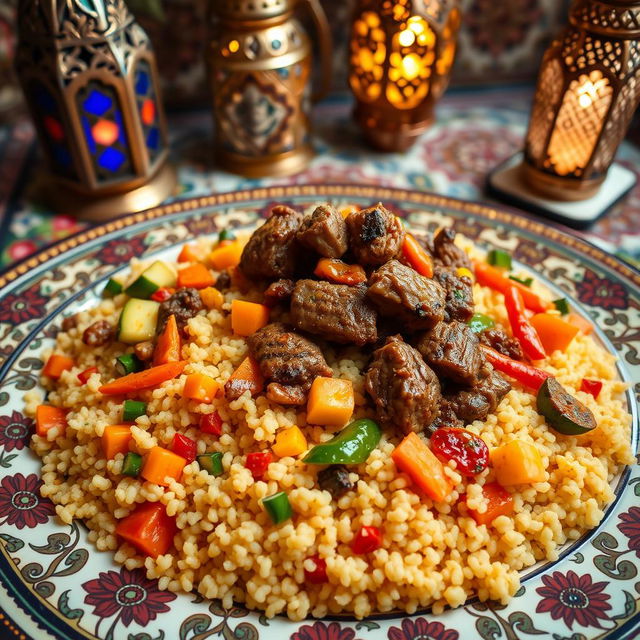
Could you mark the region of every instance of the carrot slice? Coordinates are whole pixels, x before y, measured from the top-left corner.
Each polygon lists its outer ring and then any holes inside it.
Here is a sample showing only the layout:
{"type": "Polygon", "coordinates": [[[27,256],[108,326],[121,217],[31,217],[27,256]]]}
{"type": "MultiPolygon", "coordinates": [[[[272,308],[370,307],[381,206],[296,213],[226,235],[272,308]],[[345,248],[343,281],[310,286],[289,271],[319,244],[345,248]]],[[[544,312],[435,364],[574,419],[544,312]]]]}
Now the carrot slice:
{"type": "Polygon", "coordinates": [[[42,371],[43,375],[50,377],[57,380],[65,370],[71,369],[74,365],[74,361],[69,357],[57,354],[52,354],[47,361],[42,371]]]}
{"type": "Polygon", "coordinates": [[[179,271],[177,279],[178,288],[186,287],[200,289],[211,286],[216,282],[213,276],[205,265],[201,263],[197,263],[179,271]]]}
{"type": "Polygon", "coordinates": [[[179,263],[188,262],[198,262],[202,260],[202,256],[196,250],[195,246],[187,244],[185,244],[182,248],[179,255],[177,260],[179,263]]]}
{"type": "Polygon", "coordinates": [[[66,410],[49,405],[39,405],[36,409],[36,432],[38,436],[46,437],[48,431],[55,427],[61,427],[61,430],[65,430],[67,426],[66,410]]]}
{"type": "Polygon", "coordinates": [[[583,333],[586,335],[590,335],[593,331],[593,326],[588,320],[583,317],[579,315],[574,313],[569,313],[569,322],[575,326],[583,333]]]}
{"type": "Polygon", "coordinates": [[[393,451],[392,458],[399,469],[411,477],[412,481],[430,498],[436,502],[443,502],[451,492],[452,487],[444,472],[444,467],[438,458],[433,454],[428,446],[415,432],[410,432],[393,451]]]}
{"type": "Polygon", "coordinates": [[[423,276],[431,278],[433,275],[433,263],[431,257],[423,247],[418,242],[414,236],[406,232],[402,247],[402,254],[411,267],[423,276]]]}
{"type": "Polygon", "coordinates": [[[167,477],[179,480],[183,470],[187,463],[186,459],[169,450],[159,446],[155,446],[150,450],[141,472],[141,476],[148,481],[163,486],[168,486],[167,477]]]}
{"type": "Polygon", "coordinates": [[[231,310],[231,323],[234,333],[241,336],[249,336],[268,324],[270,311],[266,305],[240,300],[233,300],[231,310]]]}
{"type": "Polygon", "coordinates": [[[202,402],[210,403],[215,397],[220,389],[218,382],[211,377],[201,373],[194,373],[187,376],[182,394],[184,398],[193,399],[202,402]]]}
{"type": "Polygon", "coordinates": [[[367,278],[366,273],[363,267],[359,265],[351,265],[346,263],[339,259],[331,258],[321,258],[318,262],[314,272],[317,277],[339,284],[355,285],[361,283],[366,282],[367,278]]]}
{"type": "Polygon", "coordinates": [[[110,425],[106,426],[101,439],[103,451],[107,459],[113,459],[119,453],[126,454],[129,450],[129,443],[132,437],[130,425],[110,425]]]}
{"type": "Polygon", "coordinates": [[[167,515],[165,505],[158,502],[143,502],[133,512],[118,523],[115,530],[116,534],[132,545],[143,554],[154,558],[167,553],[173,542],[173,538],[177,530],[175,518],[167,515]]]}
{"type": "Polygon", "coordinates": [[[212,267],[217,271],[221,271],[227,268],[236,266],[240,263],[243,247],[239,241],[233,241],[223,245],[221,244],[209,254],[209,261],[212,267]]]}
{"type": "Polygon", "coordinates": [[[225,387],[225,393],[228,398],[237,398],[248,389],[253,397],[262,391],[264,386],[264,380],[258,362],[248,355],[242,362],[226,382],[225,387]]]}
{"type": "Polygon", "coordinates": [[[535,328],[547,354],[551,354],[556,350],[565,351],[573,339],[579,331],[578,327],[555,315],[544,313],[533,315],[529,322],[535,328]]]}
{"type": "Polygon", "coordinates": [[[172,362],[176,362],[180,361],[181,351],[181,340],[175,316],[171,314],[168,319],[165,328],[158,338],[154,351],[153,364],[155,366],[172,362]]]}
{"type": "Polygon", "coordinates": [[[183,371],[187,364],[186,360],[177,362],[171,362],[153,367],[143,371],[126,375],[101,386],[99,390],[103,395],[120,395],[128,393],[157,387],[164,382],[177,376],[183,371]]]}
{"type": "Polygon", "coordinates": [[[481,488],[484,496],[487,501],[487,510],[482,513],[472,509],[468,509],[470,513],[478,525],[488,525],[496,518],[501,515],[510,515],[514,508],[512,495],[496,482],[486,484],[481,488]]]}

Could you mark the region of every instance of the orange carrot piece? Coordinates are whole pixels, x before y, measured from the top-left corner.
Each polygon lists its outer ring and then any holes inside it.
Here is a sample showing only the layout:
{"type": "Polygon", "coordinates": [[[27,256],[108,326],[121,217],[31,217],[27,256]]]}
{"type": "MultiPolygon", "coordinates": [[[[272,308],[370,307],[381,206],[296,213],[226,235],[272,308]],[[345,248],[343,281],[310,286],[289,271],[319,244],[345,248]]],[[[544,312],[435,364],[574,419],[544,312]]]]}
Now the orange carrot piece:
{"type": "Polygon", "coordinates": [[[66,411],[63,409],[49,405],[39,405],[36,409],[36,432],[38,436],[46,437],[49,430],[55,427],[62,427],[61,431],[65,430],[67,426],[66,411]]]}
{"type": "Polygon", "coordinates": [[[178,272],[177,283],[178,288],[186,287],[200,289],[211,286],[216,282],[213,276],[205,265],[201,263],[196,263],[178,272]]]}
{"type": "Polygon", "coordinates": [[[331,258],[323,258],[318,261],[314,274],[318,277],[339,284],[355,285],[361,283],[366,282],[367,278],[366,273],[363,267],[359,265],[351,265],[346,263],[339,259],[331,258]]]}
{"type": "Polygon", "coordinates": [[[593,327],[592,323],[579,314],[573,313],[569,313],[569,322],[575,326],[583,333],[586,335],[590,335],[593,331],[593,327]]]}
{"type": "Polygon", "coordinates": [[[512,495],[496,482],[485,484],[482,488],[483,494],[488,503],[486,512],[480,513],[474,509],[469,509],[470,514],[474,519],[478,525],[488,525],[496,518],[501,515],[510,515],[513,511],[514,507],[512,495]]]}
{"type": "Polygon", "coordinates": [[[146,389],[154,388],[166,381],[176,377],[181,373],[187,364],[186,360],[177,362],[171,362],[153,367],[143,371],[126,375],[101,386],[99,390],[103,395],[121,395],[146,389]]]}
{"type": "Polygon", "coordinates": [[[202,256],[196,249],[194,245],[185,244],[182,248],[179,255],[177,260],[179,263],[188,262],[198,262],[202,260],[202,256]]]}
{"type": "Polygon", "coordinates": [[[69,357],[57,354],[52,354],[47,361],[42,371],[43,375],[50,377],[57,380],[65,370],[71,369],[74,365],[74,361],[69,357]]]}
{"type": "Polygon", "coordinates": [[[158,338],[154,350],[153,365],[156,366],[172,362],[176,362],[180,361],[181,353],[181,340],[175,316],[171,314],[168,319],[165,328],[158,338]]]}
{"type": "Polygon", "coordinates": [[[423,247],[418,242],[414,236],[406,232],[402,247],[402,254],[411,267],[423,276],[431,278],[433,275],[433,263],[431,257],[423,247]]]}
{"type": "Polygon", "coordinates": [[[149,452],[141,472],[141,476],[148,481],[163,486],[168,486],[167,477],[179,480],[184,467],[187,463],[186,459],[163,447],[155,446],[149,452]]]}
{"type": "Polygon", "coordinates": [[[578,327],[566,321],[559,316],[545,313],[533,315],[529,322],[535,328],[547,354],[551,354],[556,350],[565,351],[573,339],[579,331],[578,327]]]}
{"type": "Polygon", "coordinates": [[[188,375],[186,379],[182,394],[184,398],[193,399],[202,402],[210,403],[216,396],[221,387],[216,380],[209,376],[201,373],[194,373],[188,375]]]}
{"type": "Polygon", "coordinates": [[[231,312],[231,323],[234,333],[241,336],[249,336],[268,324],[270,311],[268,306],[264,305],[236,299],[232,301],[231,312]]]}
{"type": "Polygon", "coordinates": [[[221,271],[227,268],[236,266],[240,263],[243,247],[241,243],[237,241],[232,241],[224,244],[222,242],[218,247],[211,251],[209,255],[209,261],[212,267],[217,271],[221,271]]]}
{"type": "Polygon", "coordinates": [[[129,450],[129,443],[132,437],[130,425],[110,425],[106,426],[101,439],[103,451],[107,459],[113,459],[119,453],[126,454],[129,450]]]}
{"type": "Polygon", "coordinates": [[[221,308],[225,301],[224,296],[219,290],[214,287],[206,287],[200,291],[200,296],[204,305],[208,309],[221,309],[221,308]]]}
{"type": "Polygon", "coordinates": [[[248,355],[242,362],[226,382],[225,387],[225,393],[230,398],[238,398],[244,391],[249,390],[252,396],[259,394],[264,389],[264,380],[258,362],[248,355]]]}
{"type": "Polygon", "coordinates": [[[433,454],[428,446],[415,432],[410,432],[393,451],[392,458],[399,469],[408,475],[417,486],[429,497],[436,502],[443,502],[451,492],[452,487],[444,472],[444,467],[438,458],[433,454]]]}
{"type": "Polygon", "coordinates": [[[115,531],[121,538],[132,545],[143,554],[154,558],[167,552],[172,545],[174,536],[177,530],[175,518],[167,515],[165,505],[158,502],[144,502],[135,508],[135,510],[117,524],[115,531]]]}

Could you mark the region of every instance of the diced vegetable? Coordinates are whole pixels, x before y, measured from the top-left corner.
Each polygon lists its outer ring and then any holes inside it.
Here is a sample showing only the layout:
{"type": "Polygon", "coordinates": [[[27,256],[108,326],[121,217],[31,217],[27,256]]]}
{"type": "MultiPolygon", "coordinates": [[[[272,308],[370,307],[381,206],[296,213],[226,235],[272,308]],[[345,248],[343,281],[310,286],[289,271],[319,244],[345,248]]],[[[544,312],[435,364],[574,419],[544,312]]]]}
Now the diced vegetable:
{"type": "Polygon", "coordinates": [[[586,379],[586,378],[582,380],[580,390],[584,392],[588,393],[594,397],[594,399],[597,399],[603,387],[603,383],[602,381],[586,379]]]}
{"type": "Polygon", "coordinates": [[[142,457],[140,454],[128,451],[126,454],[123,463],[122,470],[122,474],[132,477],[137,477],[140,473],[142,466],[142,457]]]}
{"type": "Polygon", "coordinates": [[[146,389],[154,388],[166,381],[176,377],[181,374],[187,363],[185,360],[180,362],[173,362],[158,366],[139,372],[130,374],[112,381],[100,387],[99,391],[105,395],[121,395],[146,389]]]}
{"type": "Polygon", "coordinates": [[[182,434],[176,433],[172,441],[171,450],[176,454],[184,458],[189,463],[193,462],[196,458],[197,450],[197,443],[192,439],[182,434]]]}
{"type": "Polygon", "coordinates": [[[119,453],[126,454],[129,449],[129,443],[132,437],[130,425],[110,425],[105,427],[101,440],[102,444],[102,448],[106,458],[110,460],[114,458],[119,453]]]}
{"type": "Polygon", "coordinates": [[[59,435],[62,435],[66,429],[67,425],[66,410],[49,405],[39,405],[36,409],[36,434],[42,437],[47,437],[47,433],[51,428],[59,427],[59,435]]]}
{"type": "Polygon", "coordinates": [[[144,555],[155,558],[166,553],[171,548],[177,528],[175,518],[167,515],[165,505],[158,502],[144,502],[136,508],[133,512],[118,523],[115,533],[133,546],[144,555]]]}
{"type": "Polygon", "coordinates": [[[545,380],[551,376],[551,374],[541,369],[509,357],[500,353],[488,346],[481,344],[480,346],[484,353],[486,358],[493,366],[497,370],[512,377],[526,387],[536,392],[545,380]]]}
{"type": "Polygon", "coordinates": [[[495,325],[495,321],[490,317],[486,315],[479,313],[475,313],[468,322],[468,324],[472,331],[476,333],[480,333],[487,329],[493,328],[495,325]]]}
{"type": "Polygon", "coordinates": [[[108,297],[112,297],[119,294],[123,292],[123,282],[121,279],[114,277],[110,277],[105,286],[102,294],[108,297]]]}
{"type": "Polygon", "coordinates": [[[419,243],[413,235],[406,233],[403,241],[402,250],[402,255],[411,267],[420,274],[430,279],[433,275],[433,264],[431,256],[428,253],[419,243]]]}
{"type": "Polygon", "coordinates": [[[471,476],[480,473],[487,468],[489,461],[489,450],[483,439],[463,428],[443,427],[436,430],[431,437],[430,442],[431,450],[442,461],[454,460],[457,464],[456,469],[464,475],[471,476]]]}
{"type": "Polygon", "coordinates": [[[217,271],[221,271],[227,268],[234,267],[239,264],[243,249],[241,243],[236,241],[216,248],[209,254],[209,261],[212,267],[217,271]]]}
{"type": "Polygon", "coordinates": [[[545,481],[547,477],[542,458],[536,446],[530,443],[516,439],[493,450],[491,454],[491,460],[498,483],[503,486],[537,483],[545,481]]]}
{"type": "Polygon", "coordinates": [[[305,581],[311,584],[324,584],[328,582],[327,570],[326,565],[326,561],[317,554],[306,559],[304,563],[304,571],[305,581]],[[311,564],[313,568],[306,568],[311,564]]]}
{"type": "Polygon", "coordinates": [[[133,298],[148,299],[157,290],[163,287],[170,287],[172,288],[176,286],[176,275],[173,269],[168,266],[165,262],[157,260],[146,269],[145,269],[139,277],[130,285],[125,289],[125,293],[133,298]]]}
{"type": "Polygon", "coordinates": [[[465,267],[458,267],[456,270],[456,275],[461,278],[463,277],[467,277],[468,278],[473,282],[474,278],[473,274],[471,270],[465,267]]]}
{"type": "Polygon", "coordinates": [[[444,467],[428,446],[415,432],[410,432],[393,451],[392,458],[399,470],[409,475],[413,482],[429,497],[436,502],[443,502],[451,492],[451,485],[444,472],[444,467]]]}
{"type": "Polygon", "coordinates": [[[232,241],[236,240],[236,237],[233,231],[229,229],[224,229],[219,232],[218,238],[218,242],[232,241]]]}
{"type": "Polygon", "coordinates": [[[217,476],[215,477],[222,475],[223,471],[222,459],[224,455],[220,452],[212,452],[198,455],[197,460],[201,468],[207,471],[210,475],[217,476]]]}
{"type": "Polygon", "coordinates": [[[546,353],[542,342],[536,330],[526,316],[523,298],[519,290],[514,286],[510,286],[504,293],[505,303],[513,335],[517,338],[520,343],[525,354],[532,360],[538,360],[546,357],[546,353]]]}
{"type": "Polygon", "coordinates": [[[262,376],[258,362],[248,355],[233,373],[225,384],[225,392],[233,397],[237,397],[245,391],[249,390],[252,396],[259,394],[263,390],[264,384],[264,380],[262,376]]]}
{"type": "Polygon", "coordinates": [[[219,290],[214,287],[206,287],[200,291],[200,296],[204,305],[208,309],[221,309],[225,301],[224,296],[219,290]]]}
{"type": "Polygon", "coordinates": [[[115,368],[118,375],[123,376],[140,371],[144,368],[144,364],[134,353],[127,353],[116,357],[115,362],[115,368]]]}
{"type": "Polygon", "coordinates": [[[214,285],[215,279],[207,267],[201,263],[196,263],[179,271],[177,279],[178,288],[188,287],[189,288],[201,289],[214,285]]]}
{"type": "Polygon", "coordinates": [[[332,496],[336,500],[355,487],[349,477],[350,473],[346,466],[338,464],[336,465],[331,465],[319,472],[317,477],[320,488],[329,492],[332,496]]]}
{"type": "Polygon", "coordinates": [[[69,357],[57,354],[52,354],[48,359],[42,371],[42,374],[56,380],[59,379],[63,372],[74,367],[74,361],[69,357]]]}
{"type": "Polygon", "coordinates": [[[509,279],[513,281],[521,284],[527,287],[531,287],[533,283],[533,278],[531,277],[522,278],[512,275],[508,275],[509,279]]]}
{"type": "Polygon", "coordinates": [[[382,543],[382,533],[376,526],[362,526],[357,533],[354,538],[351,545],[352,550],[355,554],[362,555],[373,552],[381,547],[382,543]]]}
{"type": "Polygon", "coordinates": [[[155,335],[159,308],[159,303],[152,300],[144,300],[136,298],[131,298],[125,304],[120,315],[118,326],[118,340],[130,344],[134,344],[152,339],[155,335]]]}
{"type": "Polygon", "coordinates": [[[212,434],[218,436],[222,434],[222,426],[223,422],[218,412],[214,411],[213,413],[201,415],[199,426],[202,432],[212,434]]]}
{"type": "Polygon", "coordinates": [[[98,373],[98,368],[94,366],[87,369],[78,374],[77,377],[81,384],[86,384],[93,373],[98,373]]]}
{"type": "Polygon", "coordinates": [[[544,416],[550,426],[560,433],[567,435],[581,435],[596,428],[597,424],[592,412],[582,403],[566,391],[555,378],[549,377],[539,389],[537,397],[537,408],[540,414],[544,416]]]}
{"type": "Polygon", "coordinates": [[[232,301],[231,310],[231,323],[234,333],[241,336],[247,336],[251,335],[268,324],[270,311],[268,306],[264,305],[236,299],[232,301]]]}
{"type": "Polygon", "coordinates": [[[183,469],[187,462],[185,458],[163,447],[155,446],[149,452],[140,475],[147,481],[163,486],[168,486],[167,478],[178,480],[181,476],[183,469]]]}
{"type": "Polygon", "coordinates": [[[184,244],[177,258],[177,262],[181,263],[188,262],[200,262],[203,257],[197,249],[195,245],[184,244]]]}
{"type": "Polygon", "coordinates": [[[262,503],[266,511],[275,525],[281,523],[292,517],[292,509],[287,494],[283,491],[277,493],[262,499],[262,503]]]}
{"type": "Polygon", "coordinates": [[[570,313],[570,306],[568,300],[565,298],[560,298],[562,299],[552,300],[555,307],[562,315],[566,315],[570,313]]]}
{"type": "Polygon", "coordinates": [[[327,442],[314,446],[302,461],[308,464],[359,464],[366,461],[370,454],[380,441],[381,431],[377,423],[369,419],[360,419],[352,422],[327,442]]]}
{"type": "Polygon", "coordinates": [[[307,406],[307,421],[311,424],[334,426],[343,426],[348,422],[352,415],[355,405],[353,386],[352,382],[348,380],[318,376],[314,380],[309,392],[307,406]]]}
{"type": "Polygon", "coordinates": [[[293,426],[279,431],[276,436],[276,441],[272,448],[273,452],[279,457],[284,457],[289,456],[293,457],[299,455],[307,450],[307,441],[299,426],[293,426]]]}
{"type": "Polygon", "coordinates": [[[156,290],[150,297],[153,300],[160,303],[167,300],[175,293],[175,289],[171,288],[167,288],[163,287],[156,290]]]}
{"type": "Polygon", "coordinates": [[[262,479],[273,459],[271,452],[251,452],[246,455],[245,467],[249,469],[254,479],[258,480],[262,479]]]}
{"type": "Polygon", "coordinates": [[[363,267],[359,265],[351,265],[346,263],[339,259],[333,258],[320,258],[313,273],[318,277],[338,284],[354,285],[366,282],[367,276],[363,267]]]}
{"type": "Polygon", "coordinates": [[[206,403],[211,403],[218,393],[221,387],[216,380],[209,376],[201,373],[194,373],[188,375],[186,379],[182,394],[183,397],[206,403]]]}
{"type": "Polygon", "coordinates": [[[167,320],[164,330],[158,337],[154,350],[153,359],[153,365],[156,366],[170,362],[175,362],[180,361],[181,355],[181,339],[175,315],[171,314],[167,320]]]}
{"type": "Polygon", "coordinates": [[[497,517],[503,515],[510,515],[513,511],[514,507],[512,495],[496,482],[492,482],[484,485],[482,489],[483,496],[487,502],[487,510],[481,513],[475,510],[469,509],[470,514],[474,519],[478,525],[489,525],[497,517]]]}
{"type": "Polygon", "coordinates": [[[123,406],[122,418],[124,422],[134,422],[139,417],[146,415],[147,407],[146,402],[128,399],[124,401],[123,406]]]}
{"type": "Polygon", "coordinates": [[[487,257],[487,261],[490,265],[505,269],[510,271],[512,267],[512,262],[510,254],[505,251],[497,249],[493,249],[488,252],[487,257]]]}
{"type": "Polygon", "coordinates": [[[586,319],[579,315],[575,313],[570,313],[568,319],[569,322],[574,325],[585,335],[590,335],[593,331],[593,325],[586,319]]]}
{"type": "Polygon", "coordinates": [[[556,315],[546,313],[534,315],[529,321],[536,331],[542,343],[546,353],[550,354],[557,350],[565,351],[579,331],[577,327],[556,315]]]}

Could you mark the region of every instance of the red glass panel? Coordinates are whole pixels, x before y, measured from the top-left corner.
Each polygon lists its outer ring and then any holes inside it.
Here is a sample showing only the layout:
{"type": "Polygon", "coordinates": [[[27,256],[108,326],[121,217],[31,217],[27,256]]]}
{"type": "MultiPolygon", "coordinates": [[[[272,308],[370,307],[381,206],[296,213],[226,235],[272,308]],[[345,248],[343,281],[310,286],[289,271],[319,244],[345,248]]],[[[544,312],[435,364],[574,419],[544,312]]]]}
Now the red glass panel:
{"type": "Polygon", "coordinates": [[[54,141],[61,142],[65,137],[63,128],[60,122],[55,118],[51,116],[44,116],[44,125],[48,133],[54,141]]]}
{"type": "Polygon", "coordinates": [[[155,119],[155,114],[156,110],[154,101],[151,99],[146,99],[143,103],[141,109],[141,116],[142,120],[145,125],[150,125],[155,119]]]}

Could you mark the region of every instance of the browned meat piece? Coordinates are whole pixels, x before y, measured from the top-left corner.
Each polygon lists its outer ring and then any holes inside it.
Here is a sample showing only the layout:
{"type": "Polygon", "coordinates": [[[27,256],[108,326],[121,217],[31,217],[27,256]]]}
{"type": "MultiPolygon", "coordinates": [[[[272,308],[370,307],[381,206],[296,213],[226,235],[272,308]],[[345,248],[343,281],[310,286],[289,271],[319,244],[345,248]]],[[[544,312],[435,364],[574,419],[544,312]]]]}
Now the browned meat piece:
{"type": "Polygon", "coordinates": [[[175,315],[177,326],[184,336],[188,321],[204,308],[201,298],[197,289],[191,288],[180,288],[169,298],[160,304],[156,333],[158,335],[163,332],[167,321],[170,315],[175,315]]]}
{"type": "Polygon", "coordinates": [[[105,320],[98,320],[89,326],[83,333],[82,341],[85,344],[92,347],[98,347],[106,344],[113,338],[113,327],[105,320]]]}
{"type": "Polygon", "coordinates": [[[369,279],[367,295],[374,304],[381,315],[394,318],[408,330],[429,329],[443,320],[445,307],[445,293],[443,288],[434,280],[422,276],[413,269],[402,264],[396,260],[391,260],[375,271],[369,279]]]}
{"type": "Polygon", "coordinates": [[[311,216],[307,217],[301,225],[297,235],[298,241],[306,247],[327,258],[340,258],[348,248],[346,224],[342,216],[334,207],[327,205],[321,205],[316,208],[311,216]]]}
{"type": "Polygon", "coordinates": [[[352,343],[360,346],[377,341],[376,312],[366,295],[366,287],[362,285],[353,286],[333,284],[325,281],[300,280],[296,283],[291,302],[291,316],[294,326],[301,330],[318,335],[330,341],[341,343],[352,343]]]}
{"type": "Polygon", "coordinates": [[[441,266],[458,268],[459,267],[465,267],[472,270],[472,265],[470,260],[465,251],[457,246],[454,241],[457,233],[451,228],[442,228],[434,239],[434,256],[436,264],[441,266]]]}
{"type": "Polygon", "coordinates": [[[479,335],[480,342],[513,359],[518,360],[522,360],[524,356],[520,342],[515,338],[508,336],[503,329],[496,327],[482,331],[479,335]]]}
{"type": "Polygon", "coordinates": [[[441,322],[430,331],[422,336],[418,344],[418,349],[428,364],[441,376],[457,383],[470,386],[477,383],[484,358],[480,349],[478,336],[465,324],[458,322],[447,323],[441,322]]]}
{"type": "Polygon", "coordinates": [[[400,220],[380,203],[372,207],[352,213],[347,217],[346,222],[349,235],[349,246],[359,264],[377,266],[385,263],[399,254],[405,234],[404,228],[400,220]]]}
{"type": "Polygon", "coordinates": [[[286,302],[291,297],[295,284],[293,280],[287,279],[280,279],[270,284],[264,293],[264,302],[269,306],[275,306],[276,304],[286,302]]]}
{"type": "Polygon", "coordinates": [[[66,332],[73,328],[77,327],[78,319],[78,314],[74,314],[63,319],[61,326],[62,330],[66,332]]]}
{"type": "Polygon", "coordinates": [[[262,375],[269,384],[267,394],[271,400],[285,404],[305,404],[307,391],[317,376],[332,377],[333,371],[327,364],[319,347],[309,340],[288,329],[281,323],[271,323],[247,338],[251,355],[258,361],[262,375]]]}
{"type": "Polygon", "coordinates": [[[474,314],[473,288],[471,279],[466,276],[458,276],[455,269],[437,266],[434,271],[434,278],[444,289],[446,293],[445,310],[445,321],[459,320],[466,323],[474,314]]]}
{"type": "Polygon", "coordinates": [[[406,434],[412,431],[421,432],[432,423],[438,414],[441,397],[440,384],[435,374],[423,360],[418,351],[403,341],[400,336],[389,337],[384,346],[374,352],[373,360],[366,374],[365,385],[367,391],[374,403],[378,420],[387,428],[396,428],[406,434]]]}
{"type": "Polygon", "coordinates": [[[232,283],[230,274],[229,274],[228,270],[223,270],[219,275],[215,283],[214,287],[220,291],[225,291],[231,288],[232,283]]]}
{"type": "Polygon", "coordinates": [[[138,343],[134,346],[134,353],[138,359],[144,362],[149,361],[153,357],[154,351],[154,343],[150,341],[146,341],[138,343]]]}
{"type": "Polygon", "coordinates": [[[439,413],[436,419],[426,428],[425,432],[430,437],[437,429],[445,427],[462,427],[464,424],[455,413],[452,404],[444,398],[440,401],[439,413]]]}
{"type": "Polygon", "coordinates": [[[272,211],[270,218],[259,228],[254,231],[250,238],[241,255],[240,268],[247,277],[257,280],[268,279],[288,278],[294,275],[296,263],[297,246],[295,242],[296,234],[303,218],[302,214],[286,206],[275,206],[272,211]]]}

